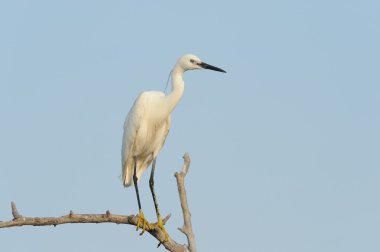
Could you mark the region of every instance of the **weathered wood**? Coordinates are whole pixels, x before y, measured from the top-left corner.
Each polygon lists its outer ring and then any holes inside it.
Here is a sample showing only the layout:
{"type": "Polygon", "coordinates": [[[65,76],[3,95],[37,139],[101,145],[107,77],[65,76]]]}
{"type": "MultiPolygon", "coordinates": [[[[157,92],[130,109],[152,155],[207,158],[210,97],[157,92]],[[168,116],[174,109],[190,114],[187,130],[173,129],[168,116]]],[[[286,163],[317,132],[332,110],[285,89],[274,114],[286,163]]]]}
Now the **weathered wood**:
{"type": "MultiPolygon", "coordinates": [[[[72,210],[66,215],[58,217],[27,217],[20,214],[14,202],[11,202],[11,207],[13,218],[11,221],[0,221],[0,228],[5,228],[25,226],[47,226],[51,225],[54,226],[71,223],[106,223],[125,224],[137,226],[138,219],[138,215],[119,215],[113,214],[108,210],[103,214],[75,214],[72,210]]],[[[188,153],[185,153],[184,157],[184,164],[181,172],[174,173],[177,179],[177,183],[184,220],[184,226],[178,229],[185,234],[188,240],[188,247],[184,244],[180,244],[175,241],[169,236],[168,240],[165,242],[165,235],[160,228],[153,227],[146,230],[149,233],[159,241],[159,245],[158,246],[162,244],[168,251],[177,252],[184,252],[188,249],[192,252],[196,252],[195,239],[191,223],[191,215],[188,206],[185,187],[184,180],[189,168],[190,160],[188,153]]],[[[170,214],[163,219],[164,224],[169,220],[170,214]]],[[[139,227],[142,228],[142,222],[139,227]]]]}
{"type": "Polygon", "coordinates": [[[196,246],[195,237],[192,228],[191,218],[191,214],[188,205],[186,191],[184,183],[185,176],[186,176],[189,169],[190,163],[190,158],[188,153],[185,153],[184,157],[183,155],[184,163],[183,168],[181,172],[177,173],[176,171],[175,176],[177,180],[177,184],[183,215],[184,223],[183,227],[179,228],[180,231],[186,235],[188,242],[188,248],[190,252],[196,252],[196,246]]]}

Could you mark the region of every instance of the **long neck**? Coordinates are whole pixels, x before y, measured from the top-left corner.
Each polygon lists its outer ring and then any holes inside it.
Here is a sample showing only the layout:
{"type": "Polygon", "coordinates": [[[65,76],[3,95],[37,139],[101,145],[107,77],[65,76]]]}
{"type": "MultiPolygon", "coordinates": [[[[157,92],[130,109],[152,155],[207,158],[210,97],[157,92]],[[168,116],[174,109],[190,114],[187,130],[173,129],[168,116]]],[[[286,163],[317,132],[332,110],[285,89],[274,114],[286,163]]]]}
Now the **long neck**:
{"type": "Polygon", "coordinates": [[[183,94],[184,90],[184,85],[183,76],[184,72],[183,68],[177,65],[173,68],[172,73],[172,91],[171,93],[167,95],[167,108],[169,113],[171,113],[180,100],[183,94]]]}

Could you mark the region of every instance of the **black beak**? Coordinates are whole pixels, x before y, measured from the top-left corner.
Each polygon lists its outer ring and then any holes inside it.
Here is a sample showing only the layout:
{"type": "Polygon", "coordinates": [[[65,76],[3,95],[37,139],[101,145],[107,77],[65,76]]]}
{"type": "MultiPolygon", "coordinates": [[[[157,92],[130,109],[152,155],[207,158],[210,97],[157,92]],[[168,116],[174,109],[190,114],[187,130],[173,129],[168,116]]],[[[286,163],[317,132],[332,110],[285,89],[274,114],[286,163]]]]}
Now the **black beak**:
{"type": "Polygon", "coordinates": [[[222,69],[208,64],[203,62],[199,63],[198,65],[204,69],[207,69],[221,72],[225,73],[227,72],[222,69]]]}

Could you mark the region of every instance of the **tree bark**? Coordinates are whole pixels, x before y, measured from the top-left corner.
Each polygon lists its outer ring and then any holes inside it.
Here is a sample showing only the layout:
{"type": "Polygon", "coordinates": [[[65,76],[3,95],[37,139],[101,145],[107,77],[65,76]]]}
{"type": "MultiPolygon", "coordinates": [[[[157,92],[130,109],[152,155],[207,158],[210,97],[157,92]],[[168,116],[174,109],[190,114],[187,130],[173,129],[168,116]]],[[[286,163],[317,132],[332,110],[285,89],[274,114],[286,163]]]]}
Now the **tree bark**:
{"type": "MultiPolygon", "coordinates": [[[[32,226],[47,226],[51,225],[55,226],[63,224],[74,223],[106,223],[125,224],[137,226],[138,219],[138,215],[119,215],[113,214],[108,210],[103,214],[76,214],[72,211],[66,215],[58,217],[25,217],[18,212],[15,202],[11,202],[11,206],[13,219],[9,221],[0,222],[0,228],[6,228],[29,225],[32,226]]],[[[168,251],[177,252],[183,252],[188,250],[192,252],[196,252],[195,240],[191,224],[191,217],[187,202],[185,186],[184,185],[184,179],[188,171],[190,163],[190,159],[188,153],[185,153],[184,157],[184,164],[181,172],[176,172],[175,175],[177,179],[177,183],[184,220],[184,226],[178,229],[187,236],[188,241],[188,245],[176,243],[170,236],[166,242],[165,240],[165,236],[160,228],[148,228],[147,232],[149,233],[159,241],[158,246],[163,245],[168,251]]],[[[170,214],[163,219],[164,224],[169,220],[170,214]]]]}
{"type": "Polygon", "coordinates": [[[184,224],[182,228],[179,228],[180,231],[186,235],[188,242],[188,248],[190,252],[196,252],[196,246],[195,237],[192,228],[191,218],[191,214],[188,205],[186,191],[184,182],[185,176],[186,176],[189,169],[190,163],[190,158],[187,152],[185,155],[183,156],[184,162],[183,168],[181,172],[177,173],[176,171],[175,176],[177,180],[177,184],[181,205],[183,214],[184,224]]]}

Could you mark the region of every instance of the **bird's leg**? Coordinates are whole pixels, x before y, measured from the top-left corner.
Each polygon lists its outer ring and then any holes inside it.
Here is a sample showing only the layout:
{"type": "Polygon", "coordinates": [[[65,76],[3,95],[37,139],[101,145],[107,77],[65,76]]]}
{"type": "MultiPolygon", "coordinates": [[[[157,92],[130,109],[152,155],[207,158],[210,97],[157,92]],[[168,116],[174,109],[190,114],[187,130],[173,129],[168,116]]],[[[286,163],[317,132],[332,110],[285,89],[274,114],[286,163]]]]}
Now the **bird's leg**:
{"type": "Polygon", "coordinates": [[[169,236],[164,227],[164,225],[160,214],[158,205],[155,193],[154,186],[154,176],[156,160],[154,157],[152,164],[152,168],[149,182],[150,188],[152,195],[154,203],[157,216],[157,223],[155,224],[157,228],[160,228],[163,233],[164,233],[165,237],[164,241],[168,241],[168,238],[169,236]]]}
{"type": "Polygon", "coordinates": [[[136,192],[139,209],[139,218],[137,224],[136,230],[137,232],[141,224],[142,224],[141,229],[142,227],[142,232],[139,234],[141,235],[145,232],[146,228],[151,229],[152,227],[149,223],[145,218],[143,213],[142,210],[139,194],[137,182],[136,166],[136,160],[134,160],[134,170],[133,179],[134,185],[136,192]]]}

